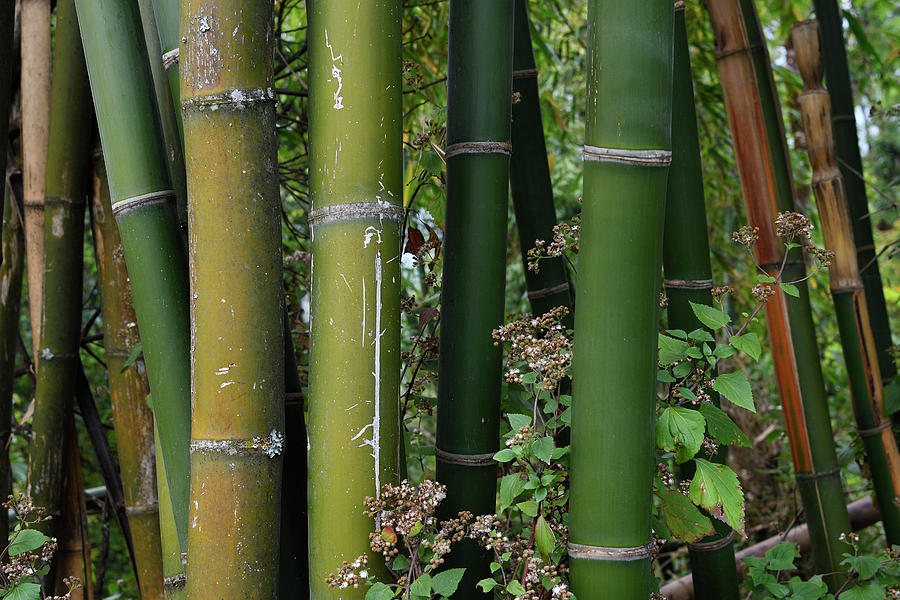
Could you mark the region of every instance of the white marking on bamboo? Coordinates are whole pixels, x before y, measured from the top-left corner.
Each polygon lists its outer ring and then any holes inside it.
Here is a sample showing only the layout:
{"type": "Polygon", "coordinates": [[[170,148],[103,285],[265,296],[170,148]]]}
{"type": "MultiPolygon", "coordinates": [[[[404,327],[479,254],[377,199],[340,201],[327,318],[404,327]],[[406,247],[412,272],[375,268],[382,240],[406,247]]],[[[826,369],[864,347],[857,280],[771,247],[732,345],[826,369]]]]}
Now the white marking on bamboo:
{"type": "Polygon", "coordinates": [[[340,95],[342,90],[342,72],[340,68],[338,68],[337,63],[339,60],[341,65],[343,64],[342,53],[335,56],[333,47],[328,40],[327,28],[324,32],[325,36],[325,44],[330,52],[332,60],[332,78],[337,80],[337,88],[334,94],[334,102],[333,109],[338,110],[344,108],[343,101],[343,96],[340,95]]]}

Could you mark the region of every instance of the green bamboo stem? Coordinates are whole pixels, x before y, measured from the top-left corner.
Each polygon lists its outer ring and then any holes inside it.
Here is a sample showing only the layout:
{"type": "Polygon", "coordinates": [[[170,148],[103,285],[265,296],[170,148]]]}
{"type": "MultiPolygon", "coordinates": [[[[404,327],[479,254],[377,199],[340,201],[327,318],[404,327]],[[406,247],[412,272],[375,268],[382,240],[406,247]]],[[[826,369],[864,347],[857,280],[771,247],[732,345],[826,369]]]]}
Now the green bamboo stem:
{"type": "MultiPolygon", "coordinates": [[[[815,570],[820,573],[835,573],[847,568],[839,566],[848,547],[839,536],[849,530],[849,519],[844,502],[838,463],[835,452],[807,287],[799,283],[799,298],[790,298],[779,289],[767,302],[766,315],[773,361],[794,463],[796,479],[813,543],[815,570]]],[[[738,0],[708,0],[707,4],[714,30],[719,71],[734,142],[737,163],[749,222],[759,229],[759,240],[755,247],[756,261],[773,276],[783,261],[783,246],[773,230],[776,211],[793,210],[793,188],[787,163],[775,166],[787,158],[780,111],[775,94],[767,54],[754,58],[748,38],[748,31],[758,31],[758,20],[752,5],[747,27],[738,0]]],[[[783,274],[785,282],[805,278],[805,265],[795,252],[791,254],[783,274]]],[[[833,590],[843,582],[844,576],[831,576],[826,579],[833,590]]],[[[757,32],[749,39],[760,40],[757,32]]]]}
{"type": "Polygon", "coordinates": [[[156,485],[153,415],[147,400],[150,392],[142,359],[125,368],[133,348],[140,343],[125,263],[118,231],[112,212],[103,157],[99,151],[94,154],[94,193],[91,212],[96,260],[99,272],[105,356],[121,474],[130,530],[133,542],[141,598],[145,600],[161,600],[163,596],[163,578],[160,539],[159,504],[156,485]]]}
{"type": "MultiPolygon", "coordinates": [[[[8,197],[4,205],[4,214],[1,244],[3,260],[0,264],[0,290],[6,290],[6,294],[0,293],[0,445],[0,492],[4,496],[9,495],[10,467],[9,454],[7,450],[11,432],[12,402],[16,353],[19,329],[19,316],[24,264],[24,235],[21,220],[21,198],[16,201],[9,192],[12,185],[18,184],[21,194],[21,174],[10,174],[10,184],[3,185],[8,197]]],[[[0,532],[7,540],[8,532],[8,520],[0,520],[0,532]]]]}
{"type": "Polygon", "coordinates": [[[189,451],[190,429],[190,355],[187,262],[178,227],[157,110],[138,6],[124,0],[76,1],[85,52],[108,175],[111,200],[121,238],[133,292],[133,298],[163,451],[166,457],[167,475],[181,550],[186,550],[190,472],[189,451]]]}
{"type": "MultiPolygon", "coordinates": [[[[399,226],[402,189],[401,132],[401,3],[397,0],[379,0],[360,4],[349,0],[317,0],[309,5],[310,93],[310,191],[313,207],[308,218],[313,232],[313,258],[309,376],[309,535],[310,595],[314,598],[363,598],[366,590],[329,590],[323,580],[343,563],[370,552],[367,534],[372,531],[372,520],[362,514],[364,497],[379,495],[382,484],[395,484],[398,476],[399,312],[399,226]]],[[[385,578],[381,556],[370,555],[369,569],[376,577],[385,578]]]]}
{"type": "Polygon", "coordinates": [[[189,0],[182,6],[182,27],[186,42],[182,45],[181,100],[188,174],[192,334],[192,378],[191,501],[187,572],[187,595],[191,600],[221,598],[275,599],[278,594],[278,564],[282,466],[284,443],[284,347],[281,244],[281,215],[278,182],[272,59],[274,44],[272,3],[262,0],[189,0]]]}
{"type": "Polygon", "coordinates": [[[813,176],[812,185],[821,218],[826,247],[836,253],[829,277],[859,431],[865,447],[888,544],[900,544],[900,457],[889,417],[884,414],[884,391],[863,283],[856,258],[851,217],[844,190],[842,177],[836,159],[829,94],[821,85],[823,71],[821,40],[817,21],[804,21],[793,26],[791,36],[804,86],[800,104],[813,176]]]}
{"type": "MultiPolygon", "coordinates": [[[[667,298],[668,327],[689,332],[704,326],[693,313],[690,302],[713,306],[712,292],[713,282],[709,254],[701,161],[693,87],[683,3],[676,3],[672,115],[672,162],[669,172],[666,207],[663,250],[664,284],[667,298]]],[[[717,532],[696,543],[689,543],[688,548],[694,580],[695,597],[699,600],[739,600],[736,573],[731,567],[735,561],[731,529],[719,520],[713,520],[717,532]]],[[[713,458],[718,462],[724,462],[726,452],[722,451],[713,458]]],[[[691,477],[694,473],[683,473],[683,477],[691,477]]],[[[718,405],[717,394],[713,400],[718,405]]]]}
{"type": "Polygon", "coordinates": [[[652,435],[657,359],[657,335],[664,208],[671,143],[670,132],[672,95],[673,5],[662,0],[642,3],[608,0],[588,1],[587,113],[584,154],[584,201],[579,266],[579,304],[575,319],[576,340],[573,385],[569,549],[571,590],[580,598],[646,599],[650,594],[651,528],[651,485],[654,462],[652,435]]]}
{"type": "MultiPolygon", "coordinates": [[[[50,120],[49,149],[47,164],[45,211],[42,335],[37,353],[35,403],[29,459],[29,494],[37,506],[44,506],[48,515],[61,514],[64,491],[66,440],[71,434],[73,389],[76,385],[81,319],[84,213],[89,187],[89,165],[92,121],[83,117],[90,112],[90,94],[81,47],[73,0],[63,0],[58,5],[50,120]]],[[[42,524],[51,534],[56,531],[56,523],[52,519],[42,524]]]]}
{"type": "Polygon", "coordinates": [[[157,27],[158,45],[153,45],[155,52],[158,48],[160,58],[164,67],[170,93],[170,100],[169,107],[176,121],[179,139],[183,142],[183,128],[181,107],[179,102],[180,94],[180,77],[179,70],[181,3],[177,0],[150,0],[155,17],[157,27]]]}
{"type": "MultiPolygon", "coordinates": [[[[450,0],[447,130],[447,205],[444,247],[444,274],[442,283],[436,447],[436,478],[447,487],[447,495],[438,512],[442,519],[454,517],[461,511],[490,515],[495,509],[496,465],[491,457],[498,449],[499,411],[501,388],[501,349],[493,345],[491,331],[503,323],[510,135],[514,6],[513,0],[500,0],[488,3],[472,0],[450,0]]],[[[465,539],[448,556],[447,565],[467,568],[457,598],[482,597],[474,583],[489,575],[490,552],[465,539]]]]}
{"type": "Polygon", "coordinates": [[[540,260],[538,273],[528,267],[527,253],[535,246],[537,240],[551,241],[556,218],[552,187],[544,137],[537,77],[538,73],[534,58],[526,0],[516,0],[514,12],[513,91],[519,94],[519,100],[512,107],[510,171],[510,186],[524,267],[529,300],[534,314],[543,314],[558,306],[572,307],[573,302],[565,260],[561,257],[540,260]]]}
{"type": "Polygon", "coordinates": [[[813,0],[814,10],[821,27],[825,60],[824,71],[832,106],[832,117],[836,157],[843,180],[849,207],[858,263],[865,288],[865,296],[872,327],[881,374],[885,383],[893,379],[897,373],[895,362],[888,351],[893,343],[873,237],[871,220],[868,216],[869,212],[854,109],[854,101],[842,26],[843,20],[836,0],[813,0]]]}
{"type": "Polygon", "coordinates": [[[184,600],[186,596],[186,589],[185,564],[182,558],[169,489],[165,469],[165,464],[158,433],[158,428],[154,426],[155,445],[157,490],[159,501],[159,519],[162,555],[162,565],[164,580],[164,593],[166,600],[184,600]]]}

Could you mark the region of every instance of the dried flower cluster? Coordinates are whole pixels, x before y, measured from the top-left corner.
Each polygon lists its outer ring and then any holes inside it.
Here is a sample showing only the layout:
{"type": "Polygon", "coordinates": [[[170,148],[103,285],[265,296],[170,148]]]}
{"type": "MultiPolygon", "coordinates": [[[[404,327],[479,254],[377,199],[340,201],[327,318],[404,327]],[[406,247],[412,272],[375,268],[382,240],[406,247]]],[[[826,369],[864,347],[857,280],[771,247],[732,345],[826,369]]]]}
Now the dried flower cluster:
{"type": "Polygon", "coordinates": [[[733,241],[746,247],[749,249],[753,248],[758,241],[759,237],[759,227],[743,226],[732,234],[733,241]]]}
{"type": "Polygon", "coordinates": [[[790,242],[800,237],[802,243],[806,243],[802,240],[810,240],[812,236],[813,225],[809,219],[803,214],[791,211],[779,212],[775,219],[776,235],[790,242]]]}
{"type": "Polygon", "coordinates": [[[570,223],[561,223],[553,227],[553,238],[549,243],[544,240],[536,240],[534,248],[528,250],[527,256],[529,269],[535,272],[539,272],[539,260],[563,256],[569,251],[578,252],[580,240],[580,213],[570,220],[570,223]]]}
{"type": "Polygon", "coordinates": [[[553,390],[565,376],[572,360],[572,342],[561,320],[569,313],[567,307],[557,307],[539,317],[532,318],[527,315],[491,332],[496,345],[502,342],[511,344],[508,355],[508,366],[505,376],[507,383],[522,383],[522,368],[538,374],[540,389],[553,390]]]}
{"type": "Polygon", "coordinates": [[[411,533],[418,526],[420,532],[423,525],[431,525],[434,520],[434,513],[438,505],[446,496],[446,486],[427,479],[417,486],[410,486],[407,480],[403,480],[398,486],[383,484],[380,496],[376,498],[367,497],[365,501],[365,514],[380,523],[382,529],[392,528],[398,535],[417,535],[418,531],[411,533]]]}
{"type": "Polygon", "coordinates": [[[334,587],[339,589],[354,588],[358,588],[361,582],[364,582],[368,577],[368,559],[366,555],[361,555],[351,563],[345,560],[336,573],[331,573],[325,580],[329,587],[334,587]]]}
{"type": "Polygon", "coordinates": [[[763,303],[767,302],[775,293],[775,287],[769,283],[760,283],[753,286],[751,292],[758,302],[763,303]]]}

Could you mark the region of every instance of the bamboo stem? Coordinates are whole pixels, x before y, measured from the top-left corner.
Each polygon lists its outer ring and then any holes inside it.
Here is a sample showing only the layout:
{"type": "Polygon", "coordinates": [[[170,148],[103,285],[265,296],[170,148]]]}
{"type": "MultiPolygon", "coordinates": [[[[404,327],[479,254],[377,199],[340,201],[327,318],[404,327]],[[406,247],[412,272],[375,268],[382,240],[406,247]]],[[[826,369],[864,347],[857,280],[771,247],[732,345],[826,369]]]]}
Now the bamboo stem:
{"type": "MultiPolygon", "coordinates": [[[[4,194],[0,208],[0,213],[3,213],[6,200],[6,180],[8,137],[10,102],[13,96],[13,66],[16,59],[16,49],[14,45],[15,0],[0,0],[0,143],[0,166],[3,170],[4,174],[2,185],[4,194]]],[[[4,528],[0,526],[0,534],[4,528]]]]}
{"type": "Polygon", "coordinates": [[[58,550],[55,558],[58,563],[54,583],[54,595],[63,596],[69,591],[64,580],[75,576],[83,585],[71,593],[71,600],[91,600],[95,597],[91,574],[90,545],[88,530],[87,513],[84,498],[84,484],[82,476],[81,461],[74,428],[74,421],[69,420],[68,445],[65,458],[66,480],[62,516],[58,527],[59,535],[58,550]]]}
{"type": "MultiPolygon", "coordinates": [[[[834,573],[846,568],[840,566],[843,552],[850,551],[840,537],[849,527],[840,479],[806,286],[802,283],[797,285],[801,297],[790,300],[779,288],[766,304],[766,317],[778,385],[799,488],[810,530],[815,539],[815,562],[817,573],[834,573]]],[[[774,222],[776,210],[793,210],[793,194],[787,166],[776,168],[775,164],[785,158],[783,130],[767,60],[757,61],[755,68],[743,15],[737,0],[706,0],[716,39],[717,61],[734,143],[736,157],[749,223],[759,229],[759,240],[755,247],[756,261],[773,276],[779,270],[784,259],[780,239],[775,235],[774,222]]],[[[784,277],[788,282],[805,278],[805,268],[794,252],[784,270],[784,277]]],[[[835,589],[843,582],[843,577],[827,577],[830,588],[835,589]]],[[[754,11],[750,23],[758,24],[754,11]]]]}
{"type": "Polygon", "coordinates": [[[831,126],[831,103],[828,93],[820,84],[823,72],[821,39],[817,21],[805,21],[792,26],[791,36],[804,86],[800,104],[813,176],[812,185],[820,215],[826,247],[836,253],[830,269],[830,282],[860,435],[865,446],[888,544],[900,544],[900,456],[889,418],[884,412],[884,392],[874,337],[872,333],[865,293],[857,262],[850,214],[843,185],[843,180],[835,158],[834,139],[831,126]]]}

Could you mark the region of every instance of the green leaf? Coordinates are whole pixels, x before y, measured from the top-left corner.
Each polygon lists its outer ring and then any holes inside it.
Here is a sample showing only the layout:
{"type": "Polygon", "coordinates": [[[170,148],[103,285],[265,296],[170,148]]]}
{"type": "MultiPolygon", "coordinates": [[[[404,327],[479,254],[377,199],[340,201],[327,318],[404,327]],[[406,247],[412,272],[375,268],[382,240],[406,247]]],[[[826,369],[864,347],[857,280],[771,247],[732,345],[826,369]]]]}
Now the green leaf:
{"type": "Polygon", "coordinates": [[[746,374],[742,371],[736,371],[736,372],[721,374],[716,377],[712,388],[734,404],[755,413],[756,411],[753,399],[751,386],[746,374]]]}
{"type": "Polygon", "coordinates": [[[424,526],[422,520],[418,520],[409,531],[407,535],[411,537],[417,536],[422,530],[424,526]]]}
{"type": "Polygon", "coordinates": [[[555,446],[553,438],[550,436],[545,436],[533,442],[531,447],[532,451],[537,458],[547,464],[550,464],[551,457],[555,446]]]}
{"type": "Polygon", "coordinates": [[[537,520],[534,531],[536,548],[543,557],[547,557],[552,552],[555,547],[556,543],[555,535],[542,514],[537,520]]]}
{"type": "Polygon", "coordinates": [[[142,353],[142,343],[138,341],[131,349],[129,356],[123,365],[120,372],[124,373],[127,369],[135,363],[142,353]]]}
{"type": "Polygon", "coordinates": [[[850,30],[853,34],[862,50],[867,56],[871,60],[881,67],[882,63],[881,58],[871,43],[863,27],[851,11],[842,9],[841,12],[843,16],[848,22],[850,30]]]}
{"type": "Polygon", "coordinates": [[[533,517],[537,516],[538,506],[537,502],[533,500],[530,500],[522,502],[516,504],[516,507],[520,509],[524,514],[530,517],[533,517]]]}
{"type": "Polygon", "coordinates": [[[755,360],[759,360],[762,350],[760,342],[757,334],[752,332],[736,336],[731,336],[729,339],[729,343],[736,348],[751,357],[755,360]]]}
{"type": "Polygon", "coordinates": [[[496,562],[491,562],[490,565],[490,570],[493,574],[502,568],[502,566],[500,563],[496,562]]]}
{"type": "Polygon", "coordinates": [[[728,466],[712,463],[703,459],[695,459],[696,471],[689,488],[689,496],[692,502],[705,509],[714,517],[724,522],[744,536],[744,502],[743,493],[736,474],[728,466]]]}
{"type": "Polygon", "coordinates": [[[666,525],[675,537],[689,543],[697,541],[716,532],[711,521],[697,509],[684,494],[679,491],[669,490],[662,495],[662,513],[666,525]]]}
{"type": "Polygon", "coordinates": [[[509,507],[515,499],[525,488],[526,482],[521,479],[519,473],[512,473],[505,476],[501,479],[499,496],[500,500],[500,510],[502,511],[509,507]]]}
{"type": "Polygon", "coordinates": [[[537,373],[533,372],[528,372],[520,375],[520,381],[525,384],[534,384],[537,379],[537,373]]]}
{"type": "Polygon", "coordinates": [[[3,597],[5,600],[40,600],[41,596],[40,585],[36,583],[21,581],[17,585],[8,591],[3,597]]]}
{"type": "Polygon", "coordinates": [[[855,556],[845,554],[846,557],[841,564],[847,564],[858,574],[861,580],[865,580],[872,579],[881,566],[881,562],[877,557],[865,555],[855,556]]]}
{"type": "Polygon", "coordinates": [[[796,285],[792,284],[782,283],[779,286],[785,294],[789,295],[793,297],[799,298],[800,293],[796,285]]]}
{"type": "Polygon", "coordinates": [[[769,275],[763,274],[757,274],[756,279],[757,283],[776,283],[776,278],[769,275]]]}
{"type": "Polygon", "coordinates": [[[715,339],[707,330],[700,328],[694,330],[688,334],[689,339],[694,340],[700,342],[707,342],[714,343],[715,339]]]}
{"type": "Polygon", "coordinates": [[[391,566],[391,569],[395,571],[404,571],[410,567],[411,563],[410,559],[404,555],[400,554],[395,557],[391,566]]]}
{"type": "Polygon", "coordinates": [[[790,570],[795,568],[794,559],[801,557],[796,544],[789,542],[782,542],[767,551],[765,555],[768,562],[768,569],[773,571],[790,570]]]}
{"type": "Polygon", "coordinates": [[[699,406],[699,412],[705,417],[708,430],[711,437],[717,444],[750,447],[750,442],[747,437],[726,413],[711,403],[705,402],[699,406]]]}
{"type": "Polygon", "coordinates": [[[888,385],[884,387],[884,411],[887,415],[900,411],[900,384],[897,380],[893,380],[888,385]]]}
{"type": "Polygon", "coordinates": [[[456,592],[459,583],[465,571],[465,568],[446,569],[435,575],[432,579],[431,586],[434,593],[449,597],[456,592]]]}
{"type": "Polygon", "coordinates": [[[710,329],[715,330],[719,329],[730,323],[731,319],[728,314],[724,312],[707,305],[690,302],[690,305],[695,315],[701,323],[710,329]]]}
{"type": "Polygon", "coordinates": [[[512,580],[506,587],[506,591],[516,596],[523,595],[526,593],[525,588],[516,580],[512,580]]]}
{"type": "Polygon", "coordinates": [[[727,358],[735,354],[735,349],[728,345],[717,344],[713,352],[713,355],[719,358],[727,358]]]}
{"type": "Polygon", "coordinates": [[[475,585],[480,588],[485,593],[489,592],[496,586],[500,585],[498,582],[491,578],[484,578],[475,585]]]}
{"type": "Polygon", "coordinates": [[[828,592],[826,584],[820,578],[804,581],[795,575],[788,583],[791,593],[790,598],[793,600],[820,600],[828,592]]]}
{"type": "Polygon", "coordinates": [[[885,596],[885,587],[877,583],[870,583],[844,590],[840,595],[840,600],[884,600],[885,596]]]}
{"type": "Polygon", "coordinates": [[[391,600],[394,596],[393,590],[388,586],[381,582],[377,582],[366,592],[365,600],[391,600]]]}
{"type": "Polygon", "coordinates": [[[8,551],[9,556],[15,556],[25,552],[29,552],[38,549],[46,542],[50,541],[50,538],[38,531],[33,529],[24,529],[9,535],[11,541],[8,551]]]}
{"type": "Polygon", "coordinates": [[[682,378],[686,376],[691,373],[692,369],[692,365],[689,361],[679,362],[673,369],[672,372],[675,377],[682,378]]]}
{"type": "Polygon", "coordinates": [[[688,334],[684,330],[678,329],[669,329],[665,332],[671,336],[683,340],[687,340],[688,334]]]}
{"type": "Polygon", "coordinates": [[[683,386],[678,388],[678,390],[684,398],[692,402],[696,402],[697,400],[695,393],[688,388],[683,386]]]}
{"type": "Polygon", "coordinates": [[[658,334],[659,358],[659,363],[663,366],[667,366],[686,357],[686,352],[690,346],[687,342],[670,337],[662,334],[658,334]]]}
{"type": "Polygon", "coordinates": [[[411,584],[410,589],[411,596],[415,598],[419,597],[423,598],[430,599],[432,594],[432,587],[431,589],[432,581],[431,576],[427,573],[423,573],[411,584]]]}
{"type": "Polygon", "coordinates": [[[511,461],[517,457],[516,452],[508,448],[499,451],[495,454],[493,458],[497,461],[502,463],[511,461]]]}
{"type": "Polygon", "coordinates": [[[530,426],[532,425],[532,417],[529,415],[525,415],[517,413],[508,413],[507,418],[514,433],[523,427],[530,426]]]}
{"type": "Polygon", "coordinates": [[[657,372],[657,381],[664,383],[671,383],[677,380],[670,374],[668,370],[664,369],[659,369],[657,372]]]}
{"type": "Polygon", "coordinates": [[[676,462],[682,463],[694,457],[702,445],[705,429],[705,419],[699,411],[682,407],[667,407],[658,418],[655,428],[656,445],[666,451],[676,451],[676,462]]]}

